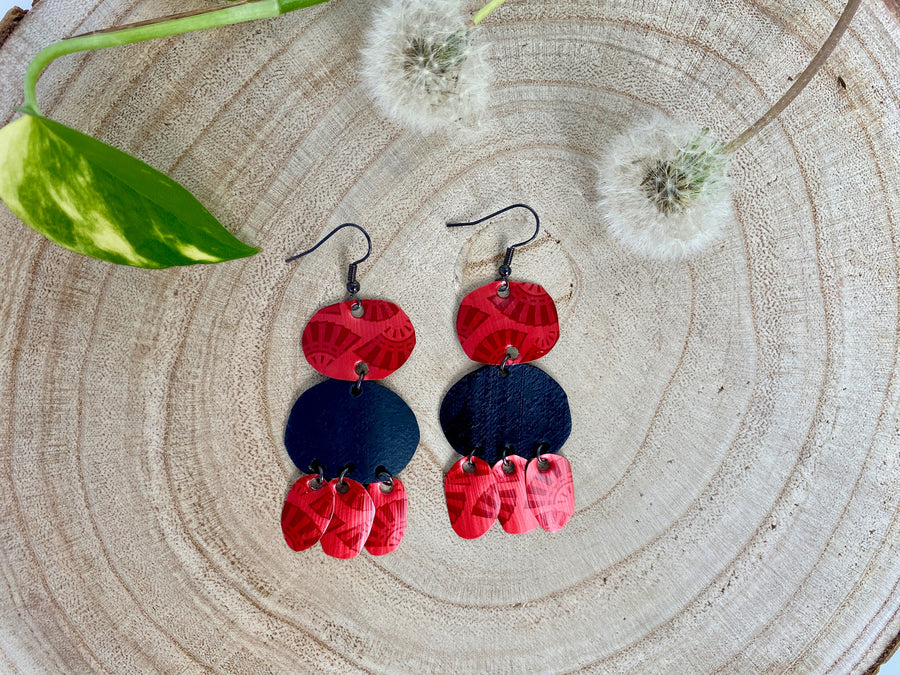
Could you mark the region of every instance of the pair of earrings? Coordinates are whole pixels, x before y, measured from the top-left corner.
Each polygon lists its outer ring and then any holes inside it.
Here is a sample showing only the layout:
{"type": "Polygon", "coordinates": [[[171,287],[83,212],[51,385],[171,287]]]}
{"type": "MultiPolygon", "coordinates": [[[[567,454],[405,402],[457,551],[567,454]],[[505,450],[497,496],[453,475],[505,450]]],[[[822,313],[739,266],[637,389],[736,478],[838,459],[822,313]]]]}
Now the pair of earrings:
{"type": "MultiPolygon", "coordinates": [[[[371,254],[371,239],[362,227],[348,222],[334,229],[312,248],[288,259],[287,263],[314,251],[343,227],[354,227],[364,234],[369,248],[364,256],[349,265],[347,283],[348,300],[318,310],[303,331],[302,350],[311,366],[329,379],[307,390],[294,402],[285,431],[285,445],[292,462],[305,474],[290,488],[282,512],[282,529],[289,547],[298,552],[319,543],[326,554],[339,558],[356,557],[364,546],[371,555],[383,555],[398,548],[406,529],[408,505],[405,488],[397,476],[413,457],[419,440],[419,428],[412,410],[398,395],[373,381],[387,377],[405,363],[415,346],[415,332],[409,317],[393,302],[358,298],[357,266],[371,254]]],[[[447,226],[475,225],[514,208],[526,208],[535,216],[535,230],[530,238],[507,248],[499,279],[471,292],[462,300],[457,317],[457,334],[468,357],[486,365],[465,376],[450,389],[441,404],[440,423],[449,443],[462,457],[445,476],[445,494],[451,526],[462,538],[481,537],[498,519],[507,533],[526,533],[539,525],[551,532],[559,530],[574,512],[574,495],[570,464],[557,453],[572,429],[566,393],[547,373],[528,363],[548,353],[560,336],[555,304],[547,292],[536,284],[509,281],[514,250],[536,239],[541,224],[535,210],[518,203],[471,223],[451,223],[447,226]]]]}

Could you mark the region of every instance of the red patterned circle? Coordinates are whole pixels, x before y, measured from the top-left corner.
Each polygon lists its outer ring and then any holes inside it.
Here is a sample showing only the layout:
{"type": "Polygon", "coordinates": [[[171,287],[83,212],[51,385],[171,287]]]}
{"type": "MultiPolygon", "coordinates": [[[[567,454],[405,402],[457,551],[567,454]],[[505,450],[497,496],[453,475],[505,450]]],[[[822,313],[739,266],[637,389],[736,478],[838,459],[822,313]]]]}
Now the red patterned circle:
{"type": "Polygon", "coordinates": [[[362,301],[364,313],[359,319],[351,314],[352,300],[324,307],[315,313],[304,330],[302,338],[303,352],[310,365],[325,376],[341,380],[354,381],[359,377],[355,370],[358,363],[363,362],[369,367],[365,380],[377,380],[385,378],[403,365],[409,357],[415,345],[415,331],[409,318],[397,304],[381,300],[366,299],[362,301]]]}
{"type": "Polygon", "coordinates": [[[515,347],[519,353],[517,357],[509,360],[509,364],[525,363],[538,359],[550,351],[559,338],[558,317],[554,301],[544,288],[536,284],[520,282],[510,282],[510,293],[505,299],[496,293],[502,282],[496,281],[478,288],[467,295],[461,302],[457,318],[457,333],[464,352],[473,360],[481,363],[498,365],[503,361],[509,346],[515,347]]]}

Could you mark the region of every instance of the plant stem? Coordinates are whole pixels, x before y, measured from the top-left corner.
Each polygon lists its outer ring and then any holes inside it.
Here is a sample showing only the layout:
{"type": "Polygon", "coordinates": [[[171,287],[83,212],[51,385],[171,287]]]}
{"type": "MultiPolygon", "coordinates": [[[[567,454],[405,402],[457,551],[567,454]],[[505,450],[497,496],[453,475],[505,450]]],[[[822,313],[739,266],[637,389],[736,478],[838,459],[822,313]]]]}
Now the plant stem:
{"type": "Polygon", "coordinates": [[[41,50],[28,65],[24,80],[25,110],[31,114],[40,115],[35,92],[37,81],[44,70],[54,59],[67,54],[129,44],[160,37],[165,37],[213,27],[224,26],[251,20],[273,17],[291,11],[320,3],[327,0],[253,0],[221,8],[181,14],[86,34],[57,42],[41,50]]]}
{"type": "Polygon", "coordinates": [[[725,153],[733,153],[758,134],[761,130],[782,113],[785,109],[809,83],[821,68],[826,60],[831,54],[846,31],[862,0],[849,0],[831,33],[807,67],[782,97],[761,117],[736,138],[723,147],[725,153]]]}
{"type": "Polygon", "coordinates": [[[473,15],[471,20],[473,25],[477,25],[501,5],[506,1],[504,0],[492,0],[473,15]]]}

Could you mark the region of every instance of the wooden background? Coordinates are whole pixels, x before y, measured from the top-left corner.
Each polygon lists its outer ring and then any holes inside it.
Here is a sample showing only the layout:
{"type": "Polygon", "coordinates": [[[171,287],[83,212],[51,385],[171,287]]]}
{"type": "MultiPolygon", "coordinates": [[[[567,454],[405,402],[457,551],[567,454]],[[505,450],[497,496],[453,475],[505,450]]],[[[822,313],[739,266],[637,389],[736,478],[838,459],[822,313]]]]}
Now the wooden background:
{"type": "MultiPolygon", "coordinates": [[[[37,91],[45,113],[142,158],[186,185],[233,233],[265,250],[252,259],[208,267],[146,272],[85,259],[46,242],[0,206],[0,670],[11,672],[668,672],[863,672],[877,664],[900,632],[900,416],[898,277],[900,273],[900,26],[885,4],[867,0],[826,69],[783,117],[738,153],[732,168],[736,217],[714,249],[686,264],[659,264],[635,258],[610,239],[598,223],[595,163],[610,136],[655,109],[711,127],[723,141],[733,137],[782,93],[828,34],[842,6],[837,0],[512,0],[482,25],[496,73],[489,121],[466,138],[422,137],[385,121],[363,92],[358,51],[374,2],[333,0],[326,5],[271,20],[62,59],[49,68],[37,91]],[[376,251],[359,272],[364,294],[400,302],[418,329],[418,345],[408,364],[384,382],[411,404],[422,428],[420,449],[402,476],[410,494],[410,525],[400,551],[380,559],[332,560],[315,550],[295,555],[283,543],[278,519],[285,492],[297,475],[281,443],[287,412],[297,394],[319,380],[298,349],[302,328],[317,307],[341,299],[345,265],[362,245],[350,234],[295,265],[281,261],[346,219],[369,227],[376,251]],[[466,231],[444,229],[447,218],[474,218],[518,200],[533,204],[545,221],[539,240],[516,256],[513,277],[543,283],[558,303],[563,336],[541,365],[569,392],[574,430],[564,449],[575,471],[576,515],[561,533],[512,536],[496,527],[479,541],[463,541],[452,534],[442,499],[442,474],[455,457],[437,425],[438,404],[451,383],[473,368],[454,338],[455,309],[464,293],[492,278],[504,245],[531,231],[521,216],[466,231]]],[[[0,48],[0,120],[12,120],[26,63],[40,47],[65,36],[204,5],[197,0],[41,0],[0,48]]]]}

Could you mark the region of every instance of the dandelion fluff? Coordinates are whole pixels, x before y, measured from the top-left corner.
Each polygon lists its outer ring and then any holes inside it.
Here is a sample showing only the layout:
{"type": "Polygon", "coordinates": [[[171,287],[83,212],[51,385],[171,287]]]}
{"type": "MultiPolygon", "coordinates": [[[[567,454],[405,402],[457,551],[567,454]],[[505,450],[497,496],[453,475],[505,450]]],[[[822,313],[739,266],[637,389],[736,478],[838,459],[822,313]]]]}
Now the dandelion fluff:
{"type": "Polygon", "coordinates": [[[728,157],[708,131],[657,115],[613,139],[599,167],[600,207],[610,233],[635,253],[656,259],[679,260],[705,249],[716,239],[732,216],[731,197],[727,171],[728,157]]]}
{"type": "Polygon", "coordinates": [[[427,133],[451,126],[462,126],[476,124],[488,103],[488,86],[491,76],[484,47],[475,45],[457,0],[390,0],[377,12],[367,38],[367,46],[362,51],[362,76],[372,96],[386,115],[404,126],[427,133]]]}

